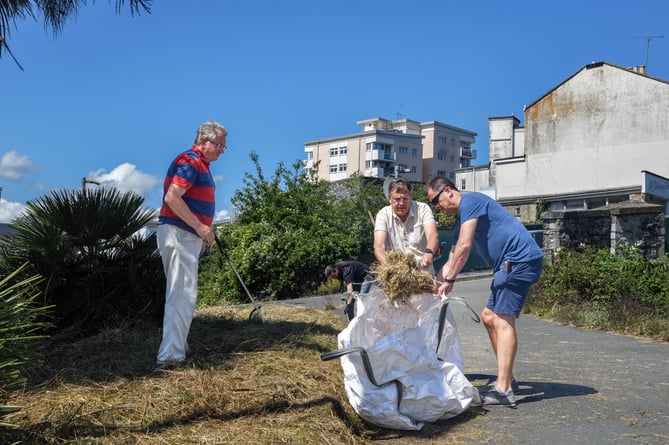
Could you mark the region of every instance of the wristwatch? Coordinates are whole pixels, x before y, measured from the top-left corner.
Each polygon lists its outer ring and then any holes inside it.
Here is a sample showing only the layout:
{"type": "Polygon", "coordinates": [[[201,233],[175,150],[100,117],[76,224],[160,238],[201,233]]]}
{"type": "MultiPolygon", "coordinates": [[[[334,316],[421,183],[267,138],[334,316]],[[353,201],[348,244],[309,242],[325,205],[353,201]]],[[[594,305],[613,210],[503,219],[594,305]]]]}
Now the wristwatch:
{"type": "Polygon", "coordinates": [[[433,252],[430,248],[426,248],[424,251],[424,253],[434,254],[433,253],[433,252]]]}

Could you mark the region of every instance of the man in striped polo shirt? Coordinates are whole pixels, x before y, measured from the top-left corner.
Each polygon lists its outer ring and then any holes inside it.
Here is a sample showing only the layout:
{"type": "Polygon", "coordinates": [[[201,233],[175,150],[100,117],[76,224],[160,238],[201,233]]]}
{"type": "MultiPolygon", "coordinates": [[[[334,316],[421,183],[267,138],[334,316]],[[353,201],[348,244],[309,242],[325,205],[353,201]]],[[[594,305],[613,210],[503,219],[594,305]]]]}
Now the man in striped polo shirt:
{"type": "Polygon", "coordinates": [[[198,280],[198,260],[201,253],[207,245],[213,243],[215,235],[211,228],[215,211],[215,185],[210,170],[210,163],[215,161],[226,149],[227,130],[220,124],[213,121],[207,121],[198,128],[194,143],[190,149],[178,155],[169,166],[164,183],[163,203],[160,212],[157,234],[157,242],[163,263],[166,279],[166,295],[161,343],[158,352],[157,361],[159,365],[183,363],[188,350],[187,339],[197,298],[198,280]]]}

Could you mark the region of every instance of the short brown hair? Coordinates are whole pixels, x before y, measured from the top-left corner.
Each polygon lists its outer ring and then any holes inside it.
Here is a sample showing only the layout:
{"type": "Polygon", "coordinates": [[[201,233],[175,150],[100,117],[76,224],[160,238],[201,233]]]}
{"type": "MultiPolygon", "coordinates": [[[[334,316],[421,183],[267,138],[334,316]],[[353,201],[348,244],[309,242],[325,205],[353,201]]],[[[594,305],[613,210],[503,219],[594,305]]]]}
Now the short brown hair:
{"type": "Polygon", "coordinates": [[[405,191],[410,192],[411,189],[410,184],[406,179],[402,178],[396,178],[390,182],[389,188],[389,192],[393,191],[394,190],[401,193],[405,191]]]}

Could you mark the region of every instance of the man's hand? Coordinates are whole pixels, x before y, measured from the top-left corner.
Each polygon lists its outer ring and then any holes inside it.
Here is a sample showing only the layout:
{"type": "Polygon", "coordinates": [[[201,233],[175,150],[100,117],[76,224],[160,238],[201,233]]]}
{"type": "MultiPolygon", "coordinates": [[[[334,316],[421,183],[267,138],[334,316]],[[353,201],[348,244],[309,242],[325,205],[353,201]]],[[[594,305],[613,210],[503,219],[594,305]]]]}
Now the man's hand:
{"type": "Polygon", "coordinates": [[[453,287],[454,283],[444,282],[439,285],[438,292],[438,294],[442,300],[443,299],[448,295],[446,294],[450,293],[453,289],[453,287]]]}
{"type": "Polygon", "coordinates": [[[198,236],[203,239],[206,243],[210,245],[214,242],[215,235],[210,227],[206,226],[207,225],[202,225],[197,231],[198,236]]]}
{"type": "Polygon", "coordinates": [[[433,254],[429,253],[423,253],[422,258],[421,256],[420,263],[421,267],[425,269],[430,267],[432,264],[433,258],[433,254]]]}

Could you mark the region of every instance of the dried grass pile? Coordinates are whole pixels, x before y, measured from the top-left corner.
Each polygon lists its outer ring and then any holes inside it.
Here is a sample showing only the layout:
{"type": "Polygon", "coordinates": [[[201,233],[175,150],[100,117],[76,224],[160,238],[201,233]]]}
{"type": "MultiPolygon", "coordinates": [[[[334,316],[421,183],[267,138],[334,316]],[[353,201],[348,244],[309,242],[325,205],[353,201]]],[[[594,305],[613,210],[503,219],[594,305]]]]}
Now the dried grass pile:
{"type": "Polygon", "coordinates": [[[374,271],[377,275],[377,279],[385,294],[392,301],[405,302],[411,295],[427,293],[432,293],[434,290],[434,285],[433,278],[430,273],[419,268],[413,255],[404,253],[400,251],[388,251],[386,257],[386,262],[382,265],[377,265],[374,271]]]}

